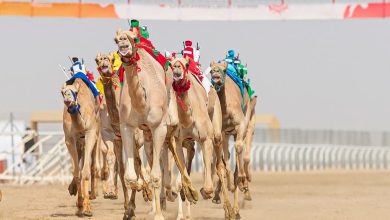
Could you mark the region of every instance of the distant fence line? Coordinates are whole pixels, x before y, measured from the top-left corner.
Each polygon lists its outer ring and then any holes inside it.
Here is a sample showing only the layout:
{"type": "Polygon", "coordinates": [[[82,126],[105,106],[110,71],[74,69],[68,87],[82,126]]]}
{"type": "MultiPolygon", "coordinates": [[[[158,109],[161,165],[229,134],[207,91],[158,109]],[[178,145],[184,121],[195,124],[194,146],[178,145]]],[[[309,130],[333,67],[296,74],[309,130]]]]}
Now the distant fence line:
{"type": "Polygon", "coordinates": [[[275,130],[262,128],[256,128],[255,132],[254,141],[258,143],[275,143],[298,144],[318,144],[358,146],[390,146],[390,132],[385,131],[381,132],[361,131],[353,131],[331,130],[298,129],[279,129],[275,130]]]}
{"type": "MultiPolygon", "coordinates": [[[[253,171],[272,172],[306,171],[339,170],[390,170],[390,157],[389,132],[342,131],[286,129],[272,130],[256,128],[251,154],[251,167],[253,171]]],[[[20,141],[13,146],[9,146],[8,150],[0,153],[5,155],[14,154],[15,162],[7,161],[7,168],[0,175],[0,181],[7,181],[11,183],[25,184],[40,183],[68,183],[71,178],[71,168],[72,164],[64,142],[62,131],[54,132],[32,132],[24,133],[19,131],[15,132],[6,132],[0,132],[0,137],[9,138],[13,135],[23,137],[20,141]],[[24,149],[24,143],[32,139],[37,140],[28,151],[16,153],[15,149],[24,149]]],[[[203,172],[202,155],[197,147],[197,152],[193,161],[193,172],[203,172]]],[[[231,155],[230,162],[232,170],[234,165],[234,143],[232,139],[229,144],[231,155]]]]}

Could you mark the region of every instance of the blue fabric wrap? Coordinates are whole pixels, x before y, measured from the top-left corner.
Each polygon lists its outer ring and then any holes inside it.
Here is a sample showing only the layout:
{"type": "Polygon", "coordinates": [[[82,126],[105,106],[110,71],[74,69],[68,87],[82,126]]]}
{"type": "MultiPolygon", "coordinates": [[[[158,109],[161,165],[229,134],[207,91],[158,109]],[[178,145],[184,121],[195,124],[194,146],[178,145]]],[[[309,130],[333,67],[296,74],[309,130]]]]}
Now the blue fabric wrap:
{"type": "Polygon", "coordinates": [[[242,109],[244,109],[244,91],[245,93],[244,86],[242,80],[238,75],[236,71],[236,70],[233,65],[229,64],[228,65],[226,70],[226,74],[239,86],[241,92],[242,98],[242,109]]]}
{"type": "Polygon", "coordinates": [[[78,72],[72,76],[72,78],[67,81],[66,82],[67,85],[73,84],[74,80],[78,78],[82,79],[85,84],[89,87],[94,96],[95,97],[99,95],[99,92],[93,84],[84,73],[80,72],[78,72]]]}

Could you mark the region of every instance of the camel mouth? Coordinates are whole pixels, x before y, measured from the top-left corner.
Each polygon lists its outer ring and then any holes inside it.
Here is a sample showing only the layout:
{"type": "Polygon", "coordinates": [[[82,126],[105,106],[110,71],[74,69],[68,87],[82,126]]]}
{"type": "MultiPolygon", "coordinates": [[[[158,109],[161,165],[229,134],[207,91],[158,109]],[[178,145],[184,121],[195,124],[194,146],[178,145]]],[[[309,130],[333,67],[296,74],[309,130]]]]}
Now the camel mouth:
{"type": "Polygon", "coordinates": [[[173,78],[175,81],[179,81],[179,80],[183,79],[183,74],[178,73],[174,72],[173,74],[173,78]]]}
{"type": "Polygon", "coordinates": [[[217,82],[221,81],[221,76],[212,76],[212,78],[213,82],[217,82]]]}
{"type": "Polygon", "coordinates": [[[70,101],[64,101],[65,106],[67,107],[71,106],[72,102],[70,101]]]}
{"type": "Polygon", "coordinates": [[[130,50],[130,46],[128,45],[122,45],[120,46],[119,47],[119,53],[123,56],[127,55],[128,54],[130,50]]]}
{"type": "Polygon", "coordinates": [[[108,66],[103,65],[101,68],[101,70],[103,73],[107,73],[109,69],[108,66]]]}

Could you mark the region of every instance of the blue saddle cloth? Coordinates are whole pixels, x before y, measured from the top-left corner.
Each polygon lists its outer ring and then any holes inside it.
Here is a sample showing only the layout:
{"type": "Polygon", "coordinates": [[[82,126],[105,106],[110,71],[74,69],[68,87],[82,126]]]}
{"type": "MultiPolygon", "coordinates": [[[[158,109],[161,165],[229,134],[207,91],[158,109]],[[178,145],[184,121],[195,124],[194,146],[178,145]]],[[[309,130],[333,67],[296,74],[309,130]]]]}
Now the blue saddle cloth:
{"type": "Polygon", "coordinates": [[[233,65],[229,64],[228,65],[226,70],[226,74],[239,86],[241,92],[242,98],[242,109],[244,109],[244,91],[245,93],[244,85],[242,80],[238,75],[236,70],[233,65]]]}
{"type": "Polygon", "coordinates": [[[72,78],[67,81],[66,82],[67,85],[73,84],[74,81],[78,78],[82,79],[85,84],[89,87],[94,96],[95,97],[99,95],[99,92],[95,86],[88,78],[84,73],[80,72],[78,72],[72,76],[72,78]]]}

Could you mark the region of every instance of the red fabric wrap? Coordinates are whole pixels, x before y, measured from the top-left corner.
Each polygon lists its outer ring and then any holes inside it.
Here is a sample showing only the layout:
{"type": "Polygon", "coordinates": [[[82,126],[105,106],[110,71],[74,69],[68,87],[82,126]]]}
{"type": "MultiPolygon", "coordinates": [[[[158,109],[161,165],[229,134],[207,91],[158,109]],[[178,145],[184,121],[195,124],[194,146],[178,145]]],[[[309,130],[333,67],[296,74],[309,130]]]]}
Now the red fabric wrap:
{"type": "Polygon", "coordinates": [[[190,59],[189,64],[188,70],[195,75],[202,81],[203,79],[203,75],[201,73],[200,69],[199,69],[197,64],[194,60],[190,59]]]}
{"type": "Polygon", "coordinates": [[[151,41],[148,40],[142,37],[140,37],[140,42],[136,44],[136,46],[135,47],[144,49],[146,51],[163,67],[163,70],[167,61],[167,59],[160,53],[156,54],[158,55],[156,57],[153,50],[155,49],[155,48],[151,42],[151,41]]]}

